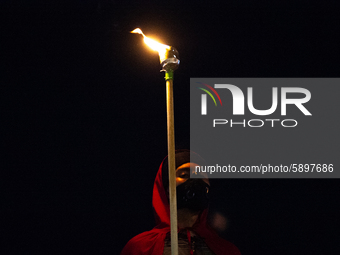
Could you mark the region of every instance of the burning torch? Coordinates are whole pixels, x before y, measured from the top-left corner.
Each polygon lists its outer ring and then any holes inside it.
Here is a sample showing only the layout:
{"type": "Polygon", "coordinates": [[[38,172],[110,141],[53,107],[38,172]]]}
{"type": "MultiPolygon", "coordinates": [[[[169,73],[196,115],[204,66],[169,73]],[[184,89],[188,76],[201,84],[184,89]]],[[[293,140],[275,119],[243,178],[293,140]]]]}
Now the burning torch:
{"type": "Polygon", "coordinates": [[[141,29],[137,28],[130,32],[133,33],[137,33],[142,35],[146,44],[153,50],[158,52],[162,69],[161,71],[165,71],[166,90],[167,112],[167,130],[168,152],[169,186],[170,214],[171,242],[171,255],[178,255],[178,247],[177,224],[177,212],[176,189],[175,145],[174,124],[173,94],[173,72],[178,68],[180,61],[178,58],[178,54],[177,50],[173,47],[166,45],[160,43],[156,41],[145,36],[141,29]]]}

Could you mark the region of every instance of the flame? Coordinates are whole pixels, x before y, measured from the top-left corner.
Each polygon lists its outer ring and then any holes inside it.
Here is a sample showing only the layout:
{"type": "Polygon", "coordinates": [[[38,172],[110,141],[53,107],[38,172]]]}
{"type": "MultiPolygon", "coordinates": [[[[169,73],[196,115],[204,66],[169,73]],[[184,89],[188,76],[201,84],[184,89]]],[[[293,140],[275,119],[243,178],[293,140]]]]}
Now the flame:
{"type": "Polygon", "coordinates": [[[160,57],[165,55],[167,49],[168,51],[171,47],[168,45],[162,44],[156,41],[145,36],[141,29],[139,28],[137,28],[130,32],[133,33],[137,33],[142,35],[144,39],[144,42],[153,50],[158,52],[160,57]]]}

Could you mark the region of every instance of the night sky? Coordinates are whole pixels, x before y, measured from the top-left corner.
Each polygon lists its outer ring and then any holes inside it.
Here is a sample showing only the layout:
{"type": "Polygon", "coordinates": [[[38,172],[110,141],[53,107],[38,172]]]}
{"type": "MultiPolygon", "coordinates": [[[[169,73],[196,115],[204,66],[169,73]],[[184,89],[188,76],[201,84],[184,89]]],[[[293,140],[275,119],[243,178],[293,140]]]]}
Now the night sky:
{"type": "MultiPolygon", "coordinates": [[[[0,1],[1,50],[1,112],[2,140],[1,173],[1,211],[6,215],[1,217],[1,254],[118,254],[130,238],[154,227],[154,221],[151,200],[154,179],[160,163],[167,153],[165,89],[164,73],[160,73],[158,55],[145,46],[141,36],[128,33],[139,26],[147,36],[157,37],[159,41],[177,48],[181,62],[179,69],[175,71],[174,96],[176,148],[189,148],[189,82],[191,77],[339,77],[340,42],[339,35],[340,22],[339,7],[332,1],[225,1],[222,5],[207,1],[184,2],[168,1],[162,5],[147,1],[142,2],[102,0],[66,1],[0,1]]],[[[339,254],[339,179],[223,179],[211,181],[213,194],[211,212],[218,211],[228,218],[228,228],[220,235],[236,244],[243,255],[308,254],[339,254]]]]}

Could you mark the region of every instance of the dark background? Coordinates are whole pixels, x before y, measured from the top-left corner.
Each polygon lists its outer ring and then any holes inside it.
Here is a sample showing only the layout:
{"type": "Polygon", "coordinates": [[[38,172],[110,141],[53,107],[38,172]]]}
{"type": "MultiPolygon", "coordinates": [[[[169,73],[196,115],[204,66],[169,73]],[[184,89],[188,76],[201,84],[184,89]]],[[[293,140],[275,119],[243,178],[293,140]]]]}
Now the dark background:
{"type": "MultiPolygon", "coordinates": [[[[154,224],[151,202],[153,181],[159,165],[167,153],[166,130],[165,86],[157,55],[145,46],[141,37],[128,32],[139,26],[148,36],[157,36],[160,41],[176,47],[180,53],[181,65],[175,73],[175,131],[177,148],[189,148],[189,77],[338,77],[340,52],[338,35],[340,21],[338,7],[333,1],[266,1],[227,1],[220,4],[204,1],[156,4],[151,1],[136,3],[129,1],[91,0],[79,1],[1,1],[1,118],[2,132],[1,181],[1,210],[5,215],[1,220],[1,254],[118,254],[129,239],[135,235],[152,228],[154,224]]],[[[215,193],[212,202],[212,211],[218,210],[228,218],[228,229],[220,235],[236,244],[243,254],[338,254],[339,228],[338,207],[339,183],[337,179],[225,179],[212,181],[215,193]]]]}

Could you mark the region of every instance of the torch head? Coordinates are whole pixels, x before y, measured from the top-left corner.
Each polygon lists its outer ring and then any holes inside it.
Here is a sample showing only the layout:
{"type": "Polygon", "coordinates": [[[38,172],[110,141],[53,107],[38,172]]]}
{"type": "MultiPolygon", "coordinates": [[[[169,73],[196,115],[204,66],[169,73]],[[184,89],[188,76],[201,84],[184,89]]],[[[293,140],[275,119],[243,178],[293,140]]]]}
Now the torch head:
{"type": "Polygon", "coordinates": [[[162,69],[161,71],[163,71],[167,72],[171,70],[173,71],[177,69],[180,63],[178,51],[173,47],[171,45],[169,49],[166,49],[164,56],[161,56],[160,54],[160,61],[162,69]]]}
{"type": "Polygon", "coordinates": [[[137,28],[130,32],[140,34],[143,36],[144,40],[145,43],[152,49],[158,52],[162,69],[161,71],[163,71],[167,72],[176,70],[178,68],[180,61],[178,57],[178,51],[173,47],[168,45],[162,44],[152,39],[145,36],[141,29],[137,28]]]}

